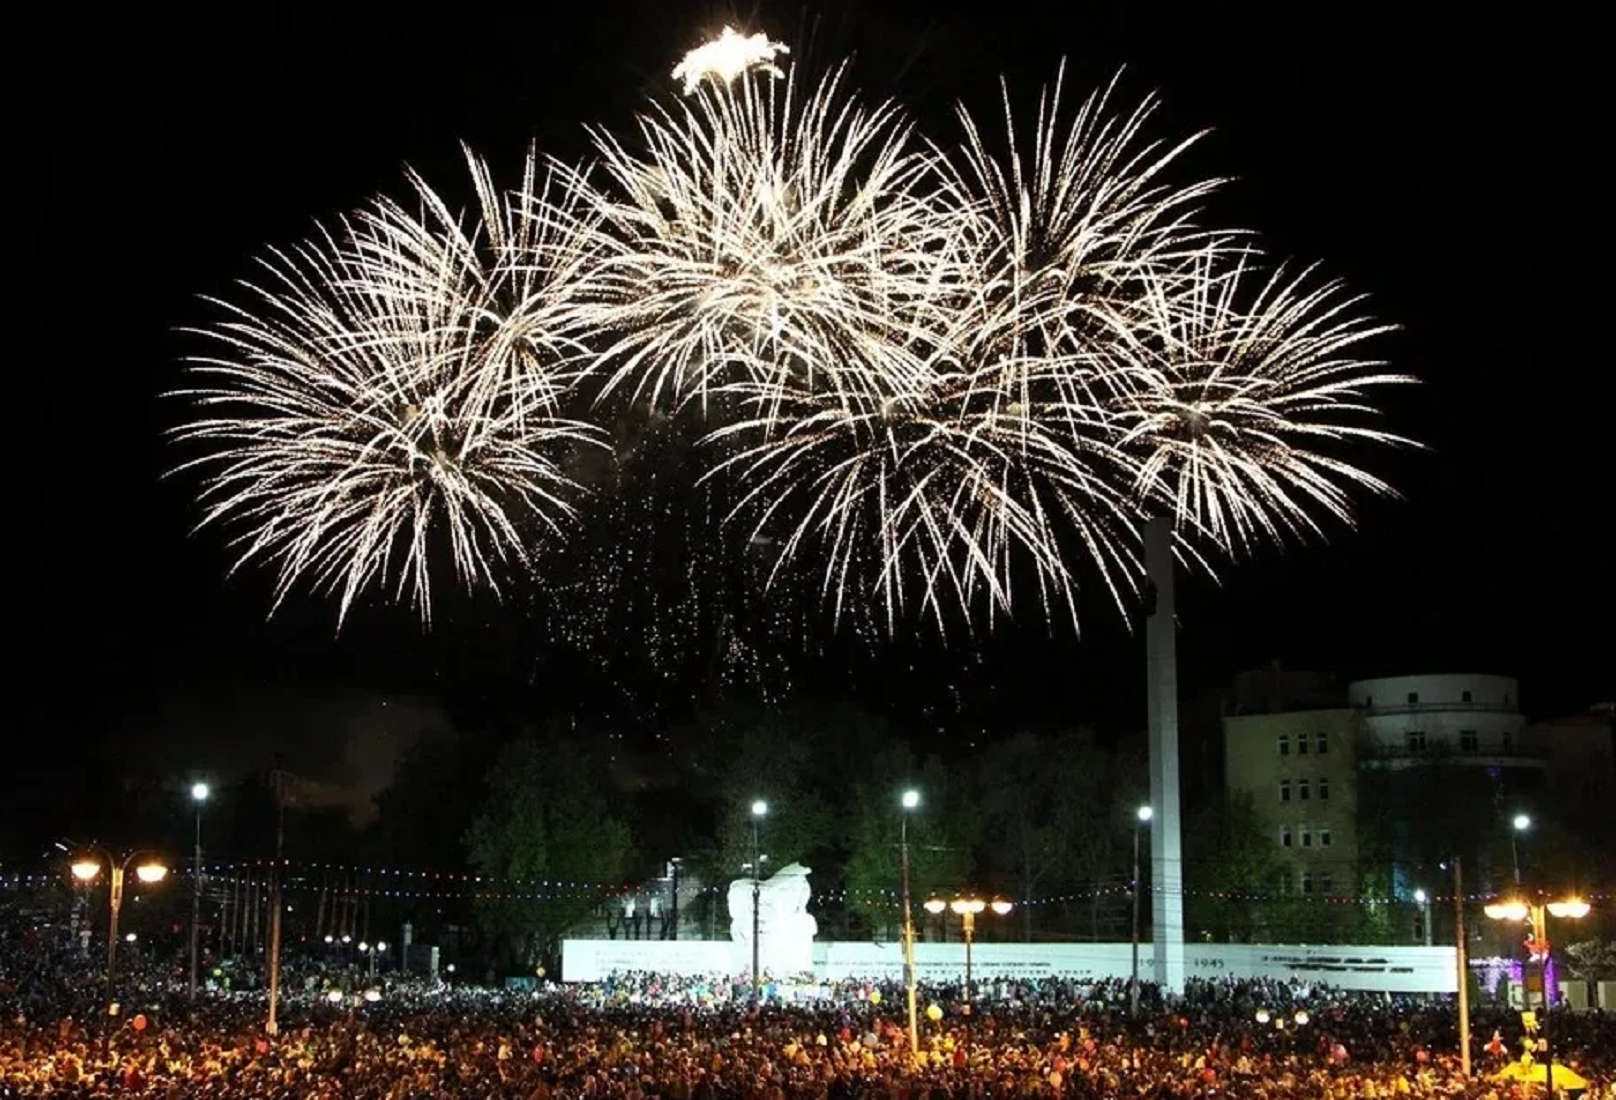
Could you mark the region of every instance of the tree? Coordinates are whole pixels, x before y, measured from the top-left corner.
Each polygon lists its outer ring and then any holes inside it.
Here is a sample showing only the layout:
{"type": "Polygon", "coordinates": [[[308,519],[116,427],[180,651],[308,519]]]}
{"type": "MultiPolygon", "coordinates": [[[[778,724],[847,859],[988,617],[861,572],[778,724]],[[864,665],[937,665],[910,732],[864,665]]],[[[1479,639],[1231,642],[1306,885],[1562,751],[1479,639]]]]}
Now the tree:
{"type": "MultiPolygon", "coordinates": [[[[1092,938],[1098,938],[1103,891],[1120,875],[1126,876],[1127,842],[1133,811],[1142,797],[1142,778],[1132,759],[1101,749],[1087,730],[1074,730],[1050,736],[1025,731],[989,748],[977,761],[977,774],[984,835],[994,839],[982,850],[983,861],[994,877],[1008,885],[1020,902],[1053,896],[1082,896],[1081,909],[1092,938]]],[[[1034,907],[1021,906],[1024,936],[1033,937],[1034,907]]],[[[1036,908],[1072,919],[1079,911],[1070,904],[1036,908]]]]}
{"type": "Polygon", "coordinates": [[[479,899],[478,916],[487,931],[510,946],[524,963],[555,958],[562,936],[596,911],[604,894],[626,877],[633,854],[629,826],[613,814],[601,766],[572,741],[523,737],[508,748],[488,778],[489,800],[466,834],[465,843],[473,869],[487,880],[492,896],[479,899]]]}
{"type": "Polygon", "coordinates": [[[1236,792],[1225,801],[1211,803],[1195,816],[1185,834],[1185,930],[1198,938],[1215,942],[1249,942],[1275,917],[1276,905],[1253,904],[1252,897],[1272,897],[1281,893],[1278,882],[1281,869],[1274,856],[1274,849],[1249,793],[1236,792]]]}
{"type": "Polygon", "coordinates": [[[873,933],[893,938],[901,933],[901,831],[907,827],[911,901],[916,908],[930,896],[946,894],[965,887],[973,864],[972,851],[977,822],[968,790],[961,790],[939,758],[931,757],[918,766],[907,743],[893,740],[869,753],[867,774],[855,783],[848,821],[848,856],[844,878],[849,912],[873,933]],[[901,803],[902,792],[913,787],[921,796],[916,809],[905,812],[901,803]]]}

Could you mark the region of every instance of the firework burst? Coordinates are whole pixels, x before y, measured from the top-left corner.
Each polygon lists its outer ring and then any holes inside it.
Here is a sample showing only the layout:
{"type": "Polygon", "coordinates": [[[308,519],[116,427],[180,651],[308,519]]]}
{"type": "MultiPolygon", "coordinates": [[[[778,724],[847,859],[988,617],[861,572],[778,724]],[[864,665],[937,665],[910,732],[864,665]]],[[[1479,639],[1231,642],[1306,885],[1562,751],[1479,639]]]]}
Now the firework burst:
{"type": "Polygon", "coordinates": [[[1155,349],[1149,369],[1129,374],[1134,386],[1114,404],[1139,496],[1151,499],[1153,510],[1176,517],[1185,536],[1231,555],[1248,552],[1256,542],[1322,534],[1315,513],[1352,523],[1350,488],[1386,496],[1392,487],[1336,452],[1345,445],[1397,445],[1411,442],[1376,427],[1367,392],[1376,387],[1414,382],[1361,353],[1365,342],[1391,330],[1358,312],[1362,302],[1337,283],[1315,281],[1312,269],[1290,275],[1282,266],[1265,273],[1256,257],[1244,252],[1211,250],[1152,294],[1154,321],[1141,329],[1155,349]]]}
{"type": "Polygon", "coordinates": [[[915,336],[937,331],[938,286],[949,282],[954,212],[931,190],[936,166],[893,104],[864,109],[845,92],[839,70],[810,88],[743,77],[731,85],[704,86],[689,100],[652,108],[640,118],[640,147],[633,151],[607,130],[595,131],[600,166],[578,189],[589,196],[602,228],[597,288],[605,340],[599,360],[601,394],[629,390],[632,399],[663,407],[708,401],[732,385],[778,397],[800,385],[837,392],[851,402],[877,406],[907,392],[925,370],[915,336]]]}
{"type": "MultiPolygon", "coordinates": [[[[648,104],[632,141],[596,128],[592,166],[540,174],[533,154],[522,189],[504,197],[472,157],[478,215],[464,220],[413,176],[415,210],[381,200],[300,249],[272,254],[251,304],[208,332],[225,350],[194,365],[206,384],[190,393],[208,412],[177,434],[208,449],[205,521],[235,528],[240,563],[266,559],[278,570],[277,602],[301,582],[339,596],[343,613],[370,587],[430,608],[430,562],[444,555],[462,583],[491,583],[572,517],[578,495],[644,465],[603,449],[594,468],[577,456],[606,437],[587,422],[696,424],[676,479],[728,516],[713,554],[752,555],[775,579],[809,576],[836,613],[892,631],[913,610],[938,623],[1011,613],[1028,603],[1077,623],[1078,575],[1095,571],[1115,601],[1126,604],[1141,575],[1137,530],[1146,517],[1173,516],[1185,557],[1244,554],[1259,540],[1314,535],[1325,517],[1351,522],[1350,493],[1390,491],[1352,459],[1353,447],[1401,442],[1370,422],[1369,390],[1404,380],[1362,353],[1382,331],[1340,287],[1264,265],[1246,234],[1203,225],[1202,205],[1220,181],[1168,182],[1187,141],[1164,144],[1148,136],[1156,101],[1117,109],[1115,84],[1068,109],[1062,71],[1023,126],[1003,94],[1003,140],[961,107],[957,148],[924,142],[895,103],[862,104],[840,67],[815,80],[777,69],[778,43],[733,35],[681,63],[686,95],[648,104]]],[[[636,588],[644,564],[638,541],[591,563],[565,587],[584,594],[636,588]]],[[[704,610],[687,614],[686,635],[710,634],[704,610]]],[[[705,544],[681,556],[698,570],[705,544]]],[[[676,505],[650,512],[680,523],[676,505]]]]}
{"type": "Polygon", "coordinates": [[[205,467],[204,522],[236,530],[237,567],[264,560],[277,569],[276,605],[299,583],[338,596],[342,618],[362,592],[374,587],[416,604],[430,620],[432,563],[440,544],[462,582],[497,585],[502,568],[525,560],[532,545],[569,515],[574,486],[560,464],[571,449],[598,441],[595,428],[557,414],[577,360],[570,291],[585,231],[539,190],[531,157],[523,191],[509,201],[496,191],[482,162],[469,158],[481,208],[476,218],[458,218],[418,176],[410,176],[419,215],[384,198],[294,250],[274,252],[261,263],[262,277],[244,286],[251,308],[220,302],[228,318],[203,332],[221,350],[191,363],[201,385],[181,393],[205,412],[176,435],[209,451],[191,464],[205,467]]]}

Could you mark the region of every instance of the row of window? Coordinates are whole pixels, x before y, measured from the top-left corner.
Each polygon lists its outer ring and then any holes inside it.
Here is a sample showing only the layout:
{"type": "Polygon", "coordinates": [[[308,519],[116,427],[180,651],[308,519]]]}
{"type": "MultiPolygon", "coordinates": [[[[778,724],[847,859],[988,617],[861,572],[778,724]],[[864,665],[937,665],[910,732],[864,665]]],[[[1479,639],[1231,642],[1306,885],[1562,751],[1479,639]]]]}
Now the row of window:
{"type": "Polygon", "coordinates": [[[1333,873],[1326,871],[1316,873],[1310,870],[1303,869],[1299,877],[1300,892],[1305,895],[1318,894],[1329,895],[1334,892],[1334,884],[1333,873]]]}
{"type": "MultiPolygon", "coordinates": [[[[1479,731],[1472,729],[1461,729],[1459,733],[1459,751],[1463,753],[1476,753],[1480,751],[1480,742],[1479,731]]],[[[1406,748],[1411,752],[1424,752],[1429,745],[1425,730],[1408,730],[1405,735],[1406,748]]],[[[1505,755],[1514,752],[1514,740],[1512,731],[1504,731],[1501,737],[1501,750],[1505,755]]]]}
{"type": "Polygon", "coordinates": [[[1280,829],[1280,845],[1285,848],[1291,848],[1298,845],[1304,848],[1328,848],[1333,847],[1333,836],[1330,828],[1304,825],[1294,828],[1289,825],[1282,825],[1280,829]]]}
{"type": "MultiPolygon", "coordinates": [[[[1304,733],[1295,735],[1294,740],[1297,755],[1308,755],[1311,744],[1318,755],[1328,754],[1328,734],[1321,732],[1310,736],[1304,733]]],[[[1279,734],[1278,739],[1279,756],[1290,756],[1293,739],[1291,734],[1279,734]]]]}
{"type": "Polygon", "coordinates": [[[1292,801],[1293,789],[1298,801],[1309,801],[1313,791],[1317,790],[1317,798],[1321,801],[1329,800],[1330,794],[1329,778],[1320,776],[1316,782],[1305,778],[1300,780],[1282,779],[1279,783],[1279,802],[1288,803],[1292,801]]]}

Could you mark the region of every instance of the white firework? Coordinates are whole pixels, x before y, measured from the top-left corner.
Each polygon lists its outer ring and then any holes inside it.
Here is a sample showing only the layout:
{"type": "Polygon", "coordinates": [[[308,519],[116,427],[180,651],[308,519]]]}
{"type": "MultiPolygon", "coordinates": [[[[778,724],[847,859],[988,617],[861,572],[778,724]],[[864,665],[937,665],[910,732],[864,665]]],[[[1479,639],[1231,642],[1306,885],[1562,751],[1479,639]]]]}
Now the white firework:
{"type": "Polygon", "coordinates": [[[573,381],[575,308],[570,293],[586,234],[566,208],[535,192],[535,161],[531,156],[522,192],[510,199],[497,193],[484,165],[468,155],[480,204],[478,216],[460,219],[418,176],[410,176],[419,215],[383,198],[297,249],[270,253],[259,280],[245,285],[251,308],[220,302],[228,319],[204,331],[222,350],[191,362],[201,384],[184,392],[204,412],[175,434],[209,452],[188,465],[206,468],[203,522],[235,530],[236,567],[265,560],[277,570],[276,606],[299,584],[339,597],[339,623],[362,593],[374,587],[411,602],[430,621],[434,563],[440,554],[464,584],[497,585],[501,570],[526,559],[531,547],[570,515],[575,487],[561,466],[571,449],[599,442],[596,428],[558,415],[558,402],[573,381]]]}
{"type": "Polygon", "coordinates": [[[577,188],[590,196],[602,227],[601,264],[594,277],[602,334],[600,393],[623,392],[659,407],[707,401],[728,387],[780,395],[799,385],[833,390],[868,408],[902,398],[928,371],[922,338],[939,332],[940,289],[965,279],[963,268],[949,263],[958,211],[940,204],[935,158],[911,138],[911,127],[891,103],[865,109],[844,92],[840,70],[805,92],[793,78],[778,86],[744,79],[732,86],[702,87],[692,101],[653,107],[640,118],[640,148],[632,150],[608,131],[596,131],[599,168],[577,188]]]}
{"type": "Polygon", "coordinates": [[[1312,268],[1293,275],[1280,266],[1266,273],[1251,252],[1209,250],[1181,272],[1163,279],[1150,300],[1156,319],[1143,333],[1154,349],[1147,370],[1130,373],[1130,389],[1111,404],[1124,435],[1119,445],[1133,461],[1136,494],[1149,500],[1152,512],[1175,516],[1182,537],[1234,555],[1251,550],[1255,541],[1322,534],[1316,514],[1352,523],[1351,488],[1385,496],[1392,488],[1341,453],[1367,444],[1406,445],[1411,442],[1374,425],[1370,389],[1414,382],[1363,353],[1365,342],[1392,330],[1361,313],[1362,298],[1348,294],[1339,283],[1314,281],[1312,268]]]}
{"type": "Polygon", "coordinates": [[[719,37],[689,51],[671,73],[672,77],[683,82],[685,95],[690,95],[706,80],[714,80],[727,85],[744,74],[760,71],[776,78],[784,77],[784,72],[775,63],[775,57],[791,52],[785,44],[773,41],[761,32],[742,36],[730,26],[725,26],[719,37]]]}

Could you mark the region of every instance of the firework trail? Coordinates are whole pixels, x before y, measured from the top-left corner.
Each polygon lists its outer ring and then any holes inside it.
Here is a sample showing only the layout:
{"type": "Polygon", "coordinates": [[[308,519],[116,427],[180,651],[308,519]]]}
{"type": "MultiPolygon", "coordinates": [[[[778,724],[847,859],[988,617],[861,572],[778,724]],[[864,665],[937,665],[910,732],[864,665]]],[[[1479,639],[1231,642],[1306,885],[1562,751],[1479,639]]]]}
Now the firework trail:
{"type": "Polygon", "coordinates": [[[270,253],[256,282],[244,284],[251,308],[219,302],[228,319],[203,332],[220,350],[192,361],[200,385],[184,392],[203,412],[175,434],[209,452],[188,465],[205,468],[204,523],[233,529],[236,567],[263,560],[277,570],[276,606],[299,584],[338,596],[341,618],[368,588],[414,603],[430,621],[433,559],[442,554],[463,584],[491,583],[571,514],[574,486],[561,466],[570,449],[599,442],[596,428],[557,413],[578,359],[571,294],[585,231],[535,187],[535,160],[530,156],[523,192],[509,201],[496,192],[484,165],[468,154],[481,209],[475,218],[458,218],[419,177],[410,176],[420,214],[383,199],[296,249],[270,253]]]}

